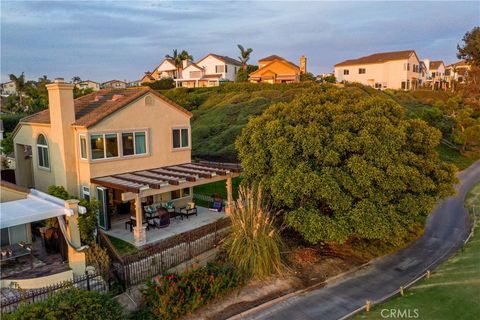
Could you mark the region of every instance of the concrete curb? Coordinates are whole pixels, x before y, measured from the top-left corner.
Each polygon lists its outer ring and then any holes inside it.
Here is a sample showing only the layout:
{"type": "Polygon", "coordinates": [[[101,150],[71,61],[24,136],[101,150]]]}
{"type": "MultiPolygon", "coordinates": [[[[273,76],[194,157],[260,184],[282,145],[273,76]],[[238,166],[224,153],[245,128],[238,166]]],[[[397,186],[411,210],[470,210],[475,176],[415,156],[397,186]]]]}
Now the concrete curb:
{"type": "Polygon", "coordinates": [[[369,266],[376,258],[366,263],[329,278],[322,282],[313,285],[279,297],[271,300],[228,318],[226,320],[238,320],[242,319],[247,316],[258,311],[262,310],[291,298],[335,282],[341,278],[345,277],[354,273],[369,266]]]}

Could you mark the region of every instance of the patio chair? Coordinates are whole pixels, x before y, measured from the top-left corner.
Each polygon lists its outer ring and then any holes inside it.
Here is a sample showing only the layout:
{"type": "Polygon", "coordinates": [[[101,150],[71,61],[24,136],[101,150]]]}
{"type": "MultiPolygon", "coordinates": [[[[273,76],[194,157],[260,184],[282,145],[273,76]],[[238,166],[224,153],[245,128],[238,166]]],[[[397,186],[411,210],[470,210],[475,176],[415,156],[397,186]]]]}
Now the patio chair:
{"type": "Polygon", "coordinates": [[[197,209],[195,203],[189,203],[187,206],[180,209],[180,214],[181,212],[182,216],[186,216],[188,220],[189,216],[194,215],[198,216],[197,209]]]}
{"type": "Polygon", "coordinates": [[[183,215],[180,214],[176,209],[173,201],[170,201],[163,204],[162,207],[167,210],[170,215],[170,218],[175,218],[180,217],[183,221],[183,215]]]}
{"type": "MultiPolygon", "coordinates": [[[[128,225],[130,228],[130,232],[133,232],[133,227],[137,226],[136,225],[136,218],[131,216],[130,219],[125,222],[125,228],[126,230],[128,225]]],[[[148,222],[144,221],[143,224],[146,228],[146,230],[149,230],[149,226],[148,222]]]]}
{"type": "Polygon", "coordinates": [[[221,211],[223,207],[223,205],[222,201],[215,201],[211,204],[213,205],[208,209],[211,211],[221,212],[221,211]]]}

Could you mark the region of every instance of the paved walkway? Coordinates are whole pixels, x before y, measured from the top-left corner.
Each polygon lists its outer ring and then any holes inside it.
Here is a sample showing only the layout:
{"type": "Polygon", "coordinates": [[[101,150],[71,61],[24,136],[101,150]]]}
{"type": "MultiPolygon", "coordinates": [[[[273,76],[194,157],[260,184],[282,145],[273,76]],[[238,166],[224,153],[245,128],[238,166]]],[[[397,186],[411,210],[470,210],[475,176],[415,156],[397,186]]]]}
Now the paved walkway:
{"type": "Polygon", "coordinates": [[[467,217],[467,212],[463,205],[465,195],[476,182],[480,181],[480,160],[458,175],[461,182],[456,188],[458,192],[455,196],[447,198],[438,205],[428,219],[425,234],[411,246],[396,253],[376,260],[367,268],[356,273],[338,282],[302,295],[293,297],[270,307],[261,310],[245,319],[257,319],[294,320],[310,319],[333,320],[340,319],[362,306],[367,299],[378,300],[413,280],[428,269],[432,269],[450,256],[461,247],[470,230],[470,224],[467,217]]]}

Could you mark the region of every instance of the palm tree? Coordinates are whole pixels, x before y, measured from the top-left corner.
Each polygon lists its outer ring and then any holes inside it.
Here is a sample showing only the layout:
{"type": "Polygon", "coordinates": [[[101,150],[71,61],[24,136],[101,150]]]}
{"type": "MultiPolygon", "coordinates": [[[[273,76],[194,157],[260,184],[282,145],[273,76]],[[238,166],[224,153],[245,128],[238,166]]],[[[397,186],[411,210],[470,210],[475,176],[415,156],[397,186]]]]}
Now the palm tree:
{"type": "Polygon", "coordinates": [[[26,89],[27,85],[26,85],[24,72],[22,72],[20,76],[17,77],[16,75],[12,74],[9,75],[10,81],[14,82],[16,91],[19,97],[19,102],[22,107],[24,106],[24,102],[23,95],[26,89]]]}
{"type": "Polygon", "coordinates": [[[79,76],[75,76],[72,78],[72,82],[74,83],[78,83],[81,82],[81,78],[79,76]]]}
{"type": "Polygon", "coordinates": [[[240,61],[242,64],[244,70],[246,70],[247,66],[247,63],[250,58],[250,54],[252,53],[253,49],[251,48],[249,48],[245,50],[243,46],[239,44],[237,44],[238,47],[240,51],[240,57],[238,57],[240,61]]]}
{"type": "Polygon", "coordinates": [[[186,50],[182,50],[182,51],[179,55],[177,49],[173,49],[173,54],[171,55],[167,54],[165,58],[173,60],[175,66],[177,70],[177,79],[180,75],[181,70],[183,67],[183,61],[186,60],[193,60],[193,56],[190,55],[186,50]]]}

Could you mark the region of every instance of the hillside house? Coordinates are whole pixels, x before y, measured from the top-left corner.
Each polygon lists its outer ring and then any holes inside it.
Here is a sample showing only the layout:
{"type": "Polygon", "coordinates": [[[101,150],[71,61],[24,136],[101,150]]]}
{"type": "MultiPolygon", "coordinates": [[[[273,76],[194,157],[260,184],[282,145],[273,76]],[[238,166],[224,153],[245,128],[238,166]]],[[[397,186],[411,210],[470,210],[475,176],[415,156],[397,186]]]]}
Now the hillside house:
{"type": "Polygon", "coordinates": [[[49,97],[49,108],[21,120],[12,134],[17,162],[15,172],[17,184],[24,186],[32,186],[44,192],[51,185],[62,185],[71,194],[88,199],[97,198],[101,204],[98,219],[100,228],[108,230],[114,227],[124,229],[122,224],[128,222],[133,223],[133,237],[136,245],[141,246],[147,242],[144,221],[143,203],[158,203],[173,202],[178,209],[193,202],[192,186],[223,180],[229,181],[229,199],[226,204],[231,203],[231,177],[237,175],[235,170],[219,165],[211,166],[191,162],[191,134],[190,121],[192,114],[155,91],[145,87],[103,90],[73,100],[73,86],[60,79],[47,86],[49,97]],[[30,147],[32,151],[32,161],[25,161],[24,153],[30,147]]]}
{"type": "Polygon", "coordinates": [[[249,75],[249,81],[253,83],[285,83],[300,82],[300,75],[307,72],[306,67],[307,60],[305,56],[300,56],[300,67],[293,63],[277,55],[271,55],[258,61],[259,69],[253,72],[249,75]]]}
{"type": "Polygon", "coordinates": [[[101,87],[101,88],[106,89],[123,89],[127,87],[127,83],[125,81],[117,80],[112,80],[105,82],[104,82],[101,87]]]}
{"type": "Polygon", "coordinates": [[[211,53],[194,63],[190,63],[185,61],[186,63],[180,71],[179,76],[175,79],[176,87],[205,87],[218,86],[221,82],[235,81],[238,70],[243,66],[238,60],[226,56],[222,56],[211,53]]]}
{"type": "Polygon", "coordinates": [[[406,51],[385,52],[373,54],[355,59],[346,60],[335,65],[335,75],[337,82],[354,82],[369,86],[378,89],[396,89],[409,90],[418,88],[422,83],[422,72],[421,63],[417,55],[414,50],[404,50],[406,51]]]}

